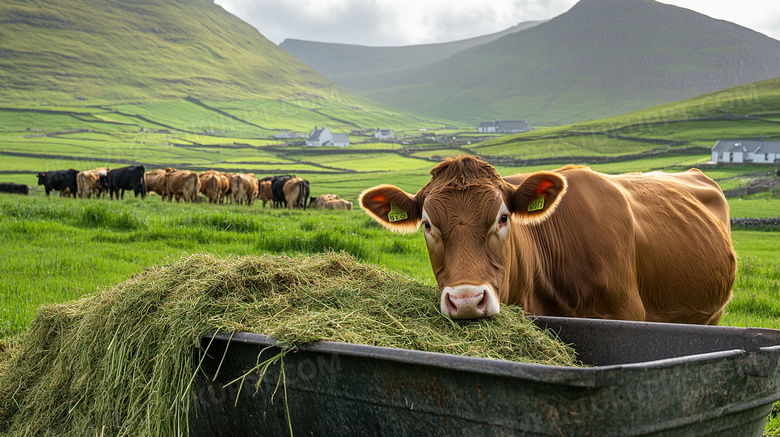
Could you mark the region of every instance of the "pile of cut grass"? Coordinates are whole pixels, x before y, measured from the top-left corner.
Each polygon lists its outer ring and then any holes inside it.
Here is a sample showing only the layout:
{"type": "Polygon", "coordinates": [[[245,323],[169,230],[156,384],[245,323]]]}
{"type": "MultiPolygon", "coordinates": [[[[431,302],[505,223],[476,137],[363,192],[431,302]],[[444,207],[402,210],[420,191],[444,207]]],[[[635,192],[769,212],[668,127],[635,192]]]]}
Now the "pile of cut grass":
{"type": "Polygon", "coordinates": [[[0,431],[15,435],[147,435],[166,436],[186,434],[188,415],[202,334],[212,331],[247,331],[268,334],[282,341],[288,351],[309,341],[326,340],[404,348],[490,358],[559,365],[576,365],[574,351],[539,329],[516,307],[503,307],[500,316],[482,320],[455,322],[439,314],[436,290],[425,284],[356,260],[349,255],[328,253],[309,257],[261,256],[222,259],[199,253],[168,265],[149,268],[112,288],[69,303],[41,307],[30,329],[17,341],[7,342],[0,361],[0,431]]]}

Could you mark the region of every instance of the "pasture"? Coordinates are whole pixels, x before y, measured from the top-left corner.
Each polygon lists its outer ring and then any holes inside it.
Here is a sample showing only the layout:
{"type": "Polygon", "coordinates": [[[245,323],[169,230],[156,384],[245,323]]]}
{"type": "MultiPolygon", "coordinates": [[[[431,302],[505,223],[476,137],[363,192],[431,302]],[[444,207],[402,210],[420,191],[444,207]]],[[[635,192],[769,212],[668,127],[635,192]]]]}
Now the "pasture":
{"type": "MultiPolygon", "coordinates": [[[[331,250],[351,254],[361,261],[380,265],[434,285],[423,237],[419,234],[399,235],[386,231],[360,211],[276,210],[255,206],[162,203],[156,195],[143,200],[130,197],[123,201],[67,199],[55,197],[0,195],[0,241],[9,253],[0,269],[3,280],[0,285],[0,335],[14,335],[25,329],[41,304],[67,301],[107,288],[148,267],[195,253],[209,253],[218,257],[265,254],[313,254],[331,250]]],[[[780,328],[780,252],[775,249],[780,231],[734,229],[734,244],[740,259],[734,297],[728,306],[722,323],[727,325],[780,328]]],[[[756,216],[758,210],[767,216],[780,216],[780,201],[759,195],[756,199],[731,200],[733,216],[756,216]]],[[[354,185],[369,186],[377,181],[364,180],[354,185]]]]}

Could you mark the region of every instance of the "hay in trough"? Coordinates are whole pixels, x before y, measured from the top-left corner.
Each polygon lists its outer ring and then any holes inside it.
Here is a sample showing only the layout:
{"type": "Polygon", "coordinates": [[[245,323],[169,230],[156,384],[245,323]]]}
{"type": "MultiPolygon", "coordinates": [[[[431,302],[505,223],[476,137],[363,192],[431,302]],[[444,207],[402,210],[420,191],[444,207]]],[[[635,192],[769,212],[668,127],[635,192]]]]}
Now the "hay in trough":
{"type": "Polygon", "coordinates": [[[112,288],[69,303],[42,307],[28,332],[17,342],[6,342],[0,364],[0,431],[15,435],[145,435],[168,436],[186,434],[188,415],[202,334],[212,331],[247,331],[268,334],[282,341],[291,350],[301,344],[318,340],[328,340],[557,365],[575,365],[574,351],[538,329],[515,307],[503,307],[500,315],[486,320],[452,321],[438,311],[438,293],[433,287],[355,260],[349,255],[329,253],[310,257],[256,256],[223,259],[201,254],[189,256],[171,264],[147,269],[112,288]]]}

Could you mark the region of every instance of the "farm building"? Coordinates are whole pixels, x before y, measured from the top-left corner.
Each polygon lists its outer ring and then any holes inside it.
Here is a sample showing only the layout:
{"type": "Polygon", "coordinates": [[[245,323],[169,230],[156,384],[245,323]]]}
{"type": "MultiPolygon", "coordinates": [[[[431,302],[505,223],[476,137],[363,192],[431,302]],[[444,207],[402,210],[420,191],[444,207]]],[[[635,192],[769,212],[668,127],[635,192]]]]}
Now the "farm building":
{"type": "Polygon", "coordinates": [[[345,134],[333,134],[327,127],[319,128],[315,127],[305,144],[310,147],[321,147],[325,146],[338,147],[349,147],[349,137],[345,134]]]}
{"type": "Polygon", "coordinates": [[[526,121],[522,120],[516,121],[494,121],[488,122],[481,122],[478,128],[478,132],[485,133],[515,133],[526,132],[532,130],[530,124],[526,121]]]}
{"type": "Polygon", "coordinates": [[[394,131],[389,129],[380,129],[378,127],[375,133],[375,138],[381,140],[390,140],[395,139],[394,131]]]}
{"type": "Polygon", "coordinates": [[[744,140],[718,140],[712,148],[712,163],[755,163],[759,164],[764,163],[771,164],[780,162],[780,141],[744,140]]]}

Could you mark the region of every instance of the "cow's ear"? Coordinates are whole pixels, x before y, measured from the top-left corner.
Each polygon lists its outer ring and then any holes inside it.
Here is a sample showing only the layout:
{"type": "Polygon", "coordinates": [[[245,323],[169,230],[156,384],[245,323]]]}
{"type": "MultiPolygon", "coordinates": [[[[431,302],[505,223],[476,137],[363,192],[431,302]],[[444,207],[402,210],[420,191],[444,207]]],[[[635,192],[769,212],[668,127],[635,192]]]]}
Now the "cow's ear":
{"type": "Polygon", "coordinates": [[[421,218],[421,208],[415,197],[392,185],[381,185],[366,190],[360,195],[359,202],[362,208],[375,220],[391,231],[401,233],[410,233],[416,231],[419,226],[421,218]]]}
{"type": "Polygon", "coordinates": [[[530,175],[524,180],[510,194],[509,208],[514,215],[524,223],[537,223],[543,221],[552,214],[567,190],[566,180],[558,174],[547,172],[538,172],[530,175]]]}

